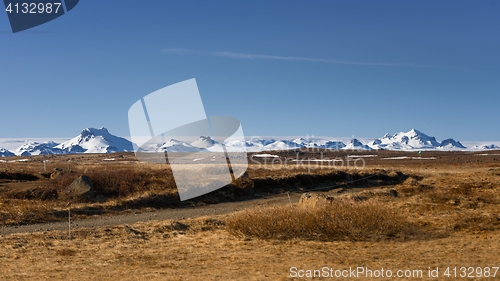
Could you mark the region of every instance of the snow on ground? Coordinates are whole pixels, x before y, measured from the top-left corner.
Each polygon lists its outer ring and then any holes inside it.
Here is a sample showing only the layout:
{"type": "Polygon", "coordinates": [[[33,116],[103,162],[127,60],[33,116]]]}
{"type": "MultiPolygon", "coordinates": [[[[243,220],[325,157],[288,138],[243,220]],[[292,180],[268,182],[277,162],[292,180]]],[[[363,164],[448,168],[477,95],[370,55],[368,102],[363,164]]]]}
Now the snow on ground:
{"type": "Polygon", "coordinates": [[[401,160],[409,158],[406,156],[402,156],[400,157],[395,157],[381,158],[384,160],[401,160]]]}
{"type": "Polygon", "coordinates": [[[344,160],[340,159],[295,159],[291,161],[294,162],[341,162],[344,160]]]}
{"type": "Polygon", "coordinates": [[[266,154],[257,154],[253,155],[253,157],[264,158],[279,158],[279,156],[278,155],[266,154]]]}
{"type": "Polygon", "coordinates": [[[412,157],[412,159],[423,160],[434,160],[438,158],[434,157],[412,157]]]}
{"type": "Polygon", "coordinates": [[[406,156],[402,156],[400,157],[395,157],[381,158],[384,160],[402,160],[406,159],[421,160],[434,160],[437,158],[435,157],[411,157],[411,158],[406,156]]]}

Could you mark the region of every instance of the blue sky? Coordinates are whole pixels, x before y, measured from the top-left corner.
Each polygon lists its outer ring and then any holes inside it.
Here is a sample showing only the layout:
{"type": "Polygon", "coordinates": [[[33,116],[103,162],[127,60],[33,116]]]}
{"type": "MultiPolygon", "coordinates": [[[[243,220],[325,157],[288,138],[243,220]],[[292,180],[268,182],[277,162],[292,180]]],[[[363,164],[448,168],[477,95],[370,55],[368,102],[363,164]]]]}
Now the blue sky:
{"type": "Polygon", "coordinates": [[[106,126],[114,135],[129,136],[127,116],[129,107],[140,98],[158,89],[195,77],[208,115],[228,115],[240,118],[246,136],[344,136],[375,137],[416,128],[440,140],[450,137],[460,140],[500,140],[499,120],[500,114],[500,1],[388,1],[133,1],[129,0],[111,1],[85,0],[64,16],[43,25],[15,34],[11,32],[6,13],[0,11],[0,138],[73,137],[84,128],[106,126]]]}

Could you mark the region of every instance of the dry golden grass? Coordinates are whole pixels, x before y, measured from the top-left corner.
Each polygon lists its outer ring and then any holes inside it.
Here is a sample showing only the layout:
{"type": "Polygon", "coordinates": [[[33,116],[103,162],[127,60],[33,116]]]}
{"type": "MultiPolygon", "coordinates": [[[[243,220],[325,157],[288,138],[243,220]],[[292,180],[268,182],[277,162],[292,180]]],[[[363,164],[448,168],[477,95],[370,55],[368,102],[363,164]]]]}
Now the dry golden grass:
{"type": "Polygon", "coordinates": [[[329,241],[349,240],[354,241],[364,241],[403,238],[415,234],[416,229],[400,211],[374,200],[357,202],[353,200],[334,200],[331,204],[327,204],[314,208],[307,208],[297,205],[286,206],[286,205],[260,207],[255,209],[249,209],[238,212],[229,217],[227,225],[230,232],[244,237],[249,236],[264,239],[299,239],[329,241]]]}
{"type": "Polygon", "coordinates": [[[51,202],[35,200],[9,199],[0,199],[0,225],[10,225],[31,224],[41,222],[50,222],[58,220],[53,210],[64,207],[62,203],[51,202]]]}
{"type": "MultiPolygon", "coordinates": [[[[441,238],[401,241],[394,240],[372,241],[334,241],[330,242],[298,239],[284,240],[265,240],[249,238],[242,239],[229,233],[223,223],[228,218],[219,216],[177,221],[156,221],[96,229],[81,229],[74,232],[71,240],[67,240],[67,233],[55,231],[30,234],[17,234],[0,238],[0,280],[7,280],[282,280],[290,280],[290,268],[309,269],[321,269],[324,265],[338,270],[361,266],[375,270],[383,268],[392,270],[419,269],[426,273],[428,267],[479,266],[498,266],[500,242],[500,234],[497,230],[477,233],[461,232],[441,238]]],[[[429,278],[408,278],[404,280],[426,280],[429,278]]],[[[361,277],[362,280],[379,280],[361,277]]]]}

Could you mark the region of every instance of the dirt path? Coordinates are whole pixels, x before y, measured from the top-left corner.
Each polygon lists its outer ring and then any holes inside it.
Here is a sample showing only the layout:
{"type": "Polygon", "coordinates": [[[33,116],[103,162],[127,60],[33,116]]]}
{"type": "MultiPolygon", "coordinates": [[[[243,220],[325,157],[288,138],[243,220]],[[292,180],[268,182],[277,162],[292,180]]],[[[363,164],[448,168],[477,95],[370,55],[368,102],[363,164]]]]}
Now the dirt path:
{"type": "MultiPolygon", "coordinates": [[[[264,197],[244,201],[220,203],[198,207],[174,208],[158,210],[150,212],[141,212],[138,210],[134,212],[125,214],[97,216],[89,218],[72,220],[71,225],[71,230],[82,229],[92,229],[119,225],[130,224],[152,220],[179,220],[204,216],[227,214],[233,212],[262,205],[275,204],[286,204],[298,202],[302,193],[306,191],[300,192],[292,192],[283,194],[271,195],[264,197]]],[[[8,235],[18,233],[24,233],[41,232],[55,230],[68,230],[68,221],[57,222],[36,224],[17,226],[0,226],[0,236],[8,235]]],[[[381,189],[393,186],[380,186],[373,188],[368,188],[364,187],[358,188],[355,187],[347,189],[339,188],[325,191],[334,196],[340,195],[335,191],[341,189],[343,193],[356,193],[368,189],[381,189]]],[[[322,192],[318,190],[313,192],[322,192]]]]}
{"type": "MultiPolygon", "coordinates": [[[[141,212],[109,216],[105,216],[76,220],[72,221],[71,225],[72,229],[93,228],[107,227],[111,226],[127,224],[151,220],[165,220],[169,219],[176,220],[181,220],[187,218],[193,218],[203,216],[226,214],[236,211],[261,205],[272,204],[285,204],[290,202],[287,194],[280,194],[246,201],[222,203],[199,207],[187,208],[167,209],[150,212],[139,213],[141,212]]],[[[18,233],[23,233],[40,232],[54,230],[68,230],[68,222],[55,222],[53,223],[47,223],[19,226],[6,226],[0,227],[0,235],[8,235],[18,233]]],[[[290,198],[292,202],[298,202],[301,193],[290,193],[290,198]]]]}

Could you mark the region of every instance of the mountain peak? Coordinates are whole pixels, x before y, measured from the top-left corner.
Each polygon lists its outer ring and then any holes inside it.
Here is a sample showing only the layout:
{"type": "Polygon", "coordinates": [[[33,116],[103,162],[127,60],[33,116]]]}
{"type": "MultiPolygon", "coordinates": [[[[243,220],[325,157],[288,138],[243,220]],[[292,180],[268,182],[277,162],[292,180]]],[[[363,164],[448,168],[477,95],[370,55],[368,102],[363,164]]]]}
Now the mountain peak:
{"type": "Polygon", "coordinates": [[[419,137],[422,138],[422,137],[427,138],[433,138],[418,130],[414,128],[409,131],[405,133],[403,132],[406,136],[409,136],[413,138],[419,137]]]}
{"type": "Polygon", "coordinates": [[[372,150],[372,148],[367,145],[364,144],[357,139],[355,138],[354,138],[350,140],[350,143],[342,148],[340,149],[347,150],[372,150]]]}
{"type": "Polygon", "coordinates": [[[409,132],[400,132],[393,135],[385,134],[382,138],[374,140],[371,144],[373,148],[374,147],[382,148],[387,149],[412,149],[431,148],[435,148],[441,145],[437,142],[435,138],[427,135],[416,129],[412,128],[409,132]]]}
{"type": "Polygon", "coordinates": [[[4,148],[0,148],[0,157],[3,157],[14,156],[16,155],[12,152],[4,148]]]}
{"type": "Polygon", "coordinates": [[[209,136],[200,136],[199,138],[200,140],[209,141],[213,141],[213,139],[209,136]]]}
{"type": "Polygon", "coordinates": [[[412,134],[421,135],[422,133],[422,132],[413,128],[407,133],[412,134]]]}
{"type": "Polygon", "coordinates": [[[102,127],[98,129],[90,127],[83,130],[82,129],[81,135],[83,136],[94,135],[102,135],[109,134],[109,132],[106,127],[102,127]]]}
{"type": "Polygon", "coordinates": [[[131,142],[123,138],[112,135],[104,126],[98,129],[94,128],[87,128],[81,131],[80,135],[55,147],[61,149],[65,153],[107,153],[129,151],[133,151],[133,146],[131,142]]]}
{"type": "Polygon", "coordinates": [[[217,143],[209,136],[200,136],[198,139],[191,143],[191,147],[192,146],[199,148],[207,148],[212,146],[217,143]]]}
{"type": "Polygon", "coordinates": [[[354,145],[355,146],[361,146],[363,145],[358,139],[354,138],[352,139],[351,139],[350,143],[354,145]]]}
{"type": "Polygon", "coordinates": [[[459,141],[455,141],[454,139],[448,138],[450,139],[443,140],[440,145],[440,147],[445,148],[459,148],[463,149],[467,148],[459,141]]]}

